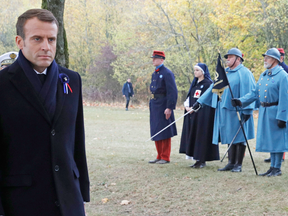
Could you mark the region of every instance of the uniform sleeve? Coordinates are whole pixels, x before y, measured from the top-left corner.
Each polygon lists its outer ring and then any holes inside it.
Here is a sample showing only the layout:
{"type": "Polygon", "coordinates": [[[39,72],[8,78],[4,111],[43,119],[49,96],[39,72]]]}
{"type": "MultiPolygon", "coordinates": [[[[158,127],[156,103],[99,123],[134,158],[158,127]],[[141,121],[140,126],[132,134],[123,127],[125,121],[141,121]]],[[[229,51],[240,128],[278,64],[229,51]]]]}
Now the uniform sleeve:
{"type": "Polygon", "coordinates": [[[279,89],[279,95],[278,108],[276,118],[277,120],[281,120],[287,122],[288,118],[287,110],[288,98],[288,87],[287,89],[288,83],[288,74],[281,79],[279,89]]]}
{"type": "MultiPolygon", "coordinates": [[[[258,85],[256,85],[256,87],[249,93],[248,93],[244,96],[238,99],[242,102],[242,107],[244,108],[248,106],[255,101],[256,101],[256,105],[255,108],[258,108],[259,106],[259,96],[258,85]]],[[[248,113],[243,113],[246,114],[250,114],[248,113]]]]}
{"type": "Polygon", "coordinates": [[[169,74],[168,72],[166,76],[165,76],[166,94],[167,99],[167,103],[166,107],[172,110],[173,109],[175,109],[177,101],[178,93],[177,86],[176,86],[174,74],[171,71],[169,74]]]}
{"type": "Polygon", "coordinates": [[[82,88],[81,79],[79,75],[80,88],[79,97],[78,112],[76,121],[75,136],[75,148],[74,159],[75,161],[80,174],[79,180],[80,182],[80,187],[83,199],[83,201],[88,202],[90,201],[90,191],[89,187],[90,187],[88,172],[86,157],[85,146],[85,141],[84,124],[83,111],[82,92],[82,88]]]}
{"type": "MultiPolygon", "coordinates": [[[[256,87],[256,84],[255,79],[252,73],[247,69],[246,70],[240,71],[239,75],[241,75],[240,84],[240,97],[242,97],[250,93],[251,92],[253,92],[256,87]]],[[[244,114],[252,114],[253,110],[254,108],[255,110],[255,104],[253,104],[254,101],[244,106],[243,106],[242,110],[244,114]]],[[[258,97],[258,93],[257,91],[257,95],[258,97]]]]}
{"type": "Polygon", "coordinates": [[[213,92],[212,94],[213,82],[209,87],[197,101],[199,103],[202,105],[203,105],[203,104],[211,107],[212,106],[212,102],[213,92]]]}

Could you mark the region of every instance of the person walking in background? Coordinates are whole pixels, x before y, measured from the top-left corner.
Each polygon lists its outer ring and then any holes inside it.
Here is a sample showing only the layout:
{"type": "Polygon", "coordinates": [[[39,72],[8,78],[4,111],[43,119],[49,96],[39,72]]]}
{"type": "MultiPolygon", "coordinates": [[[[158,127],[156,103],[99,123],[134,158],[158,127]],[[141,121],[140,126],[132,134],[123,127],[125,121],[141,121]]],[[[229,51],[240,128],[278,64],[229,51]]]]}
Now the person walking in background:
{"type": "MultiPolygon", "coordinates": [[[[152,75],[150,87],[151,94],[151,98],[149,103],[150,115],[150,132],[152,136],[171,123],[175,120],[173,111],[176,107],[178,93],[174,75],[169,69],[164,66],[165,54],[163,51],[154,51],[152,56],[153,60],[153,65],[155,66],[155,70],[152,75]]],[[[158,154],[156,159],[148,162],[150,163],[165,164],[170,162],[171,144],[171,137],[177,135],[176,125],[174,124],[165,130],[161,133],[154,137],[152,140],[155,141],[156,149],[158,154]]]]}
{"type": "MultiPolygon", "coordinates": [[[[217,145],[219,141],[223,144],[230,144],[236,134],[239,127],[240,126],[238,117],[235,109],[231,104],[231,99],[232,97],[229,89],[225,89],[220,99],[217,94],[212,93],[213,83],[207,90],[197,101],[193,106],[193,110],[197,110],[204,105],[212,106],[215,110],[214,126],[213,133],[213,143],[217,145]]],[[[223,56],[227,59],[226,63],[228,67],[226,70],[227,78],[230,84],[234,97],[240,97],[245,95],[253,89],[255,88],[255,80],[251,71],[241,63],[244,61],[242,53],[238,48],[232,48],[223,56]]],[[[242,131],[240,130],[228,152],[228,164],[223,168],[217,170],[221,171],[242,172],[242,164],[246,147],[245,137],[242,131]]],[[[245,122],[244,126],[244,130],[248,140],[254,138],[254,126],[253,115],[254,103],[239,111],[240,113],[242,122],[245,122]]]]}
{"type": "Polygon", "coordinates": [[[133,88],[131,81],[130,77],[129,79],[128,77],[126,84],[125,82],[122,88],[122,91],[123,97],[126,97],[126,111],[128,111],[129,101],[130,103],[130,97],[134,97],[134,93],[133,88]]]}
{"type": "MultiPolygon", "coordinates": [[[[206,161],[219,160],[219,150],[218,145],[212,144],[214,119],[215,109],[208,106],[205,106],[197,112],[186,115],[183,122],[183,128],[181,138],[180,148],[179,152],[186,154],[187,158],[193,158],[197,162],[190,167],[195,168],[202,168],[206,166],[206,161]]],[[[193,80],[187,95],[187,98],[184,104],[185,109],[184,114],[190,111],[192,106],[200,97],[210,86],[213,82],[210,77],[210,74],[207,65],[203,63],[199,63],[194,66],[194,80],[193,80]]]]}
{"type": "Polygon", "coordinates": [[[259,109],[258,125],[257,129],[256,148],[256,152],[270,152],[271,160],[271,165],[267,172],[258,175],[263,176],[278,176],[282,175],[281,168],[283,153],[288,151],[288,145],[287,134],[288,132],[286,124],[288,120],[288,106],[287,108],[288,100],[288,75],[280,65],[279,67],[280,59],[280,52],[275,48],[270,48],[264,55],[264,67],[267,69],[261,74],[256,86],[252,91],[244,96],[237,99],[236,98],[232,100],[232,105],[244,108],[255,101],[256,101],[256,105],[259,109]]]}

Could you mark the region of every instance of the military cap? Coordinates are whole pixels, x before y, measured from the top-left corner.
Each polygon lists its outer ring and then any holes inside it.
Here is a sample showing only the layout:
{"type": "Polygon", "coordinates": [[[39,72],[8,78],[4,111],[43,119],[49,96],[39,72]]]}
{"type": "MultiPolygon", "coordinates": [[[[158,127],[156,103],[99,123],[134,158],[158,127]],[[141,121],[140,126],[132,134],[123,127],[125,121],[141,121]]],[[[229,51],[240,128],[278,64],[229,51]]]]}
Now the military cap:
{"type": "Polygon", "coordinates": [[[10,65],[17,59],[18,55],[18,53],[16,52],[9,52],[7,53],[6,53],[0,56],[0,61],[1,67],[5,65],[5,66],[9,66],[10,65]]]}
{"type": "Polygon", "coordinates": [[[285,52],[283,48],[277,48],[280,53],[281,56],[284,56],[285,54],[285,52]]]}
{"type": "Polygon", "coordinates": [[[280,51],[279,53],[278,49],[275,48],[271,48],[267,50],[265,54],[262,54],[263,57],[268,56],[273,58],[279,61],[280,63],[280,51]]]}
{"type": "Polygon", "coordinates": [[[162,51],[155,51],[157,50],[153,51],[153,53],[151,57],[152,58],[156,58],[165,59],[165,53],[162,51]]]}
{"type": "Polygon", "coordinates": [[[243,55],[244,56],[241,51],[237,48],[230,48],[232,49],[228,50],[227,54],[224,55],[224,56],[227,60],[228,55],[234,55],[240,57],[244,63],[243,55]]]}

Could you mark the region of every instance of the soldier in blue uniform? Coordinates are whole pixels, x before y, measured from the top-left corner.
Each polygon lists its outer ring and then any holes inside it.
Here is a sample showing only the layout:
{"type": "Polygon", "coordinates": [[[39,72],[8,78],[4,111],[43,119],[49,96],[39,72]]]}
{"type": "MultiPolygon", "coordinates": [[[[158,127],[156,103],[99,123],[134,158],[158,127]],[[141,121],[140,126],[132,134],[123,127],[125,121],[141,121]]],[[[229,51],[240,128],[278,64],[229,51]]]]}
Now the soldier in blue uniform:
{"type": "MultiPolygon", "coordinates": [[[[285,52],[283,48],[277,48],[280,53],[280,61],[279,65],[282,66],[282,67],[288,74],[288,67],[285,63],[284,61],[285,57],[285,52]]],[[[270,157],[266,159],[264,159],[264,162],[269,163],[271,162],[271,158],[270,157]]],[[[284,151],[283,156],[282,162],[283,162],[285,157],[285,153],[284,151]]]]}
{"type": "MultiPolygon", "coordinates": [[[[156,68],[152,75],[151,84],[150,83],[151,98],[149,103],[150,115],[150,131],[152,136],[171,123],[175,120],[173,111],[176,107],[178,91],[176,86],[174,74],[170,70],[164,66],[165,54],[163,51],[154,51],[152,56],[153,60],[153,64],[156,68]]],[[[148,162],[150,163],[165,164],[170,162],[171,144],[171,137],[177,135],[176,125],[174,124],[153,138],[153,142],[154,140],[158,154],[156,159],[148,162]]]]}
{"type": "Polygon", "coordinates": [[[129,101],[130,103],[130,97],[134,97],[134,93],[133,88],[131,81],[131,80],[132,79],[128,78],[126,83],[124,83],[122,90],[123,97],[126,97],[126,111],[128,111],[129,101]]]}
{"type": "MultiPolygon", "coordinates": [[[[193,111],[204,105],[207,105],[215,108],[215,113],[213,135],[212,143],[218,145],[219,141],[223,144],[230,144],[237,132],[240,125],[235,108],[231,104],[231,99],[232,97],[229,89],[225,89],[220,100],[216,94],[212,93],[213,83],[207,90],[197,101],[193,106],[193,111]]],[[[241,97],[245,95],[255,88],[255,80],[250,70],[245,67],[242,63],[244,61],[243,56],[240,50],[232,47],[224,57],[227,59],[226,63],[228,66],[226,70],[227,77],[234,97],[241,97]]],[[[231,147],[229,148],[228,155],[229,163],[223,168],[217,171],[223,171],[242,172],[242,164],[246,147],[245,138],[243,133],[241,130],[236,137],[231,147]]],[[[252,104],[240,110],[242,121],[245,121],[244,130],[248,140],[254,138],[254,128],[253,113],[254,105],[252,104]]]]}
{"type": "Polygon", "coordinates": [[[278,176],[282,174],[281,169],[281,165],[283,153],[288,151],[287,129],[286,124],[288,120],[288,112],[287,108],[288,100],[288,75],[280,65],[279,67],[280,59],[280,52],[275,48],[270,48],[264,55],[264,66],[267,70],[262,73],[257,83],[256,88],[246,95],[238,99],[232,99],[232,105],[236,106],[244,107],[256,101],[256,105],[259,109],[258,126],[257,130],[256,147],[256,152],[270,152],[271,160],[271,165],[268,171],[262,174],[258,174],[261,176],[278,176]]]}

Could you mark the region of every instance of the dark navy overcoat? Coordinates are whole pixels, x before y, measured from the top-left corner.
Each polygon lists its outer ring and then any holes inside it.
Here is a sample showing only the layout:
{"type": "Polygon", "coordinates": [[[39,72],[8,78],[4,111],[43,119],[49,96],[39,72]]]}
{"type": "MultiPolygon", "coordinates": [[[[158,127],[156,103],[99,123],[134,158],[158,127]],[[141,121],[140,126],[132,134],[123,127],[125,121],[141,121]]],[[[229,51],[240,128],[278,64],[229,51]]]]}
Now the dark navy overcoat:
{"type": "MultiPolygon", "coordinates": [[[[150,109],[150,131],[152,136],[162,129],[164,128],[175,120],[173,111],[176,106],[178,93],[176,85],[175,80],[174,74],[167,68],[164,65],[160,67],[158,72],[155,71],[152,75],[151,83],[150,86],[150,90],[152,94],[159,94],[164,96],[154,99],[150,99],[149,107],[150,109]],[[166,120],[164,112],[167,107],[172,110],[171,117],[167,120],[166,120]]],[[[173,137],[173,136],[177,135],[176,124],[173,125],[158,135],[153,138],[153,141],[157,141],[162,140],[173,137]]]]}
{"type": "Polygon", "coordinates": [[[62,84],[58,78],[56,104],[56,109],[53,121],[52,122],[38,94],[24,73],[17,60],[13,65],[0,71],[0,185],[0,215],[11,216],[84,216],[83,201],[89,201],[89,182],[85,151],[84,138],[83,111],[81,87],[81,80],[79,74],[59,66],[59,73],[64,73],[68,75],[70,79],[69,83],[74,93],[64,94],[62,84]]]}

